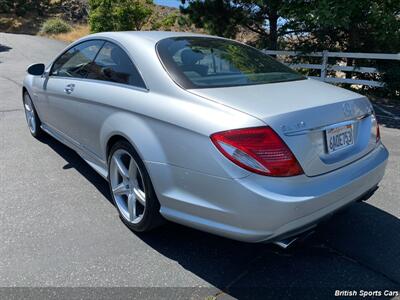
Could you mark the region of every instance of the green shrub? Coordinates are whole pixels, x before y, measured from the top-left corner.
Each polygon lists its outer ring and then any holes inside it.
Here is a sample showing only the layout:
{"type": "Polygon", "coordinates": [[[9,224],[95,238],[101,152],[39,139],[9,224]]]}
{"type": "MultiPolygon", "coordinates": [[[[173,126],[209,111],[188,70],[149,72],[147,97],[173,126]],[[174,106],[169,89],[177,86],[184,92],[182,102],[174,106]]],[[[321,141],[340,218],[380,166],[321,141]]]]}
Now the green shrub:
{"type": "Polygon", "coordinates": [[[170,14],[169,14],[163,18],[158,14],[152,16],[151,25],[151,30],[163,30],[170,31],[175,24],[178,18],[178,16],[176,13],[172,13],[170,14]]]}
{"type": "Polygon", "coordinates": [[[89,0],[89,8],[90,6],[89,15],[89,20],[90,28],[91,32],[97,32],[112,31],[113,29],[112,5],[112,1],[108,0],[101,1],[97,0],[89,0]]]}
{"type": "Polygon", "coordinates": [[[173,13],[169,14],[165,17],[162,19],[161,23],[164,28],[168,29],[175,25],[176,21],[178,18],[178,17],[177,13],[173,13]]]}
{"type": "Polygon", "coordinates": [[[89,14],[89,21],[92,32],[133,30],[140,30],[152,14],[153,11],[152,6],[153,6],[152,1],[146,0],[89,0],[90,13],[89,14]]]}
{"type": "Polygon", "coordinates": [[[400,100],[400,62],[396,61],[385,61],[383,62],[379,62],[378,67],[377,65],[378,70],[382,72],[381,74],[382,78],[380,78],[385,84],[384,88],[378,90],[374,92],[380,96],[400,100]]]}
{"type": "Polygon", "coordinates": [[[12,5],[11,1],[7,0],[0,0],[0,13],[7,13],[11,11],[11,5],[12,5]]]}
{"type": "Polygon", "coordinates": [[[53,34],[66,33],[71,31],[72,27],[66,22],[59,18],[53,18],[55,19],[50,19],[45,22],[42,26],[41,31],[42,34],[53,34]]]}
{"type": "Polygon", "coordinates": [[[139,1],[125,0],[122,1],[120,0],[119,5],[116,6],[113,11],[114,15],[114,29],[118,31],[136,30],[140,30],[150,17],[152,13],[152,9],[147,5],[139,1]]]}

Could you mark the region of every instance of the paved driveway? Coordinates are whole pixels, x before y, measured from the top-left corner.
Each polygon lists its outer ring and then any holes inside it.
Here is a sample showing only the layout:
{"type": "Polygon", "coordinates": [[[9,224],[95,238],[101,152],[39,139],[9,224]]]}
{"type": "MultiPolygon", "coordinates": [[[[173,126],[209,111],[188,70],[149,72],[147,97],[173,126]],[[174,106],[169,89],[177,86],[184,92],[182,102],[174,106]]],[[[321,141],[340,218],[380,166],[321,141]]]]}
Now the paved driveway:
{"type": "MultiPolygon", "coordinates": [[[[34,62],[48,62],[65,44],[40,37],[0,33],[0,224],[0,286],[48,287],[52,286],[71,287],[146,287],[145,295],[172,293],[194,294],[195,299],[217,294],[218,298],[240,297],[245,294],[261,295],[269,293],[299,296],[299,293],[313,293],[333,296],[335,289],[361,290],[400,289],[400,128],[398,122],[380,110],[383,140],[391,154],[387,172],[380,188],[368,203],[358,203],[336,216],[304,244],[289,251],[283,251],[271,245],[240,243],[172,224],[148,234],[136,234],[127,229],[120,221],[110,199],[106,182],[72,151],[50,137],[37,141],[31,137],[26,126],[21,103],[21,83],[27,65],[34,62]]],[[[102,295],[107,290],[91,290],[102,295]]],[[[126,293],[135,292],[127,288],[126,293]]]]}

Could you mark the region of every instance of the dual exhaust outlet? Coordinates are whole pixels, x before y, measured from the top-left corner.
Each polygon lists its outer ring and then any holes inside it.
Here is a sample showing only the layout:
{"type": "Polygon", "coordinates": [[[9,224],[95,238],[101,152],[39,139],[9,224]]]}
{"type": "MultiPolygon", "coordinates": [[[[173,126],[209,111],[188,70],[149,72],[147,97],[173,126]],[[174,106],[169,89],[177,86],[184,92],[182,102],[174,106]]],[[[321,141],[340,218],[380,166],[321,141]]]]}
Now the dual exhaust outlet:
{"type": "MultiPolygon", "coordinates": [[[[297,235],[277,241],[273,241],[272,243],[278,246],[283,249],[287,249],[295,244],[300,241],[302,241],[309,237],[309,236],[315,232],[315,231],[312,229],[316,227],[316,224],[307,230],[297,235]]],[[[358,201],[356,202],[366,201],[373,195],[378,188],[378,185],[376,185],[363,194],[354,201],[358,201]]]]}
{"type": "Polygon", "coordinates": [[[277,241],[271,242],[275,245],[283,249],[287,249],[290,247],[292,247],[299,242],[300,242],[306,239],[316,231],[313,230],[308,230],[298,235],[284,239],[277,241]]]}

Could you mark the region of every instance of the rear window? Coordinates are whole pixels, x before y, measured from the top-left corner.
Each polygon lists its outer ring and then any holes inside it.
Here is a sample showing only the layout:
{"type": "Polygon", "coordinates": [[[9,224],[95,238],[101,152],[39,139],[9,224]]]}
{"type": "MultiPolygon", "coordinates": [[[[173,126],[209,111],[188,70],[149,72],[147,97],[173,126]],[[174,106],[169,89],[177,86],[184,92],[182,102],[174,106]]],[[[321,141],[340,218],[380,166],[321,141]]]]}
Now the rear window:
{"type": "Polygon", "coordinates": [[[195,37],[179,37],[175,38],[170,38],[159,41],[157,45],[157,51],[162,62],[173,80],[183,87],[188,89],[193,88],[204,88],[238,86],[272,83],[306,79],[305,77],[267,55],[256,49],[233,41],[215,38],[195,37]]]}

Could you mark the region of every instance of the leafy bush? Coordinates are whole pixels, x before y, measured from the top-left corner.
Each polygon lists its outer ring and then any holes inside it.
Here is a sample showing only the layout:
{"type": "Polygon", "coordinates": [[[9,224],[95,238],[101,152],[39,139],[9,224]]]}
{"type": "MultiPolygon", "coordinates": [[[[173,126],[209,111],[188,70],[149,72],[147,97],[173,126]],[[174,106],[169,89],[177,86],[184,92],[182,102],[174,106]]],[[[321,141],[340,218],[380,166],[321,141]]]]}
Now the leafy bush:
{"type": "Polygon", "coordinates": [[[111,31],[140,30],[147,21],[153,12],[152,5],[152,1],[146,0],[89,0],[90,13],[89,14],[89,21],[92,32],[111,31]]]}
{"type": "Polygon", "coordinates": [[[153,16],[151,22],[151,30],[165,30],[170,31],[172,28],[176,23],[178,19],[178,14],[174,12],[163,17],[158,14],[157,16],[153,16]]]}
{"type": "Polygon", "coordinates": [[[45,22],[42,26],[41,31],[42,34],[53,34],[66,33],[71,31],[72,27],[67,23],[61,19],[59,18],[53,18],[55,19],[50,19],[45,22]]]}
{"type": "Polygon", "coordinates": [[[148,6],[138,1],[124,0],[125,1],[120,1],[120,5],[118,5],[113,9],[114,15],[114,24],[115,30],[123,31],[124,30],[140,30],[146,22],[152,13],[152,9],[148,6]]]}
{"type": "Polygon", "coordinates": [[[0,13],[7,13],[11,11],[11,5],[10,1],[6,0],[0,0],[0,13]]]}
{"type": "Polygon", "coordinates": [[[174,26],[178,18],[178,17],[177,13],[170,13],[172,14],[168,14],[161,22],[163,27],[168,28],[174,26]]]}
{"type": "Polygon", "coordinates": [[[376,95],[390,98],[400,100],[400,62],[396,61],[388,61],[386,62],[381,62],[377,67],[382,73],[382,80],[385,84],[384,88],[374,91],[376,95]]]}
{"type": "Polygon", "coordinates": [[[114,29],[113,20],[113,15],[112,10],[114,1],[110,0],[89,0],[89,21],[90,27],[92,32],[96,32],[111,31],[114,29]]]}

